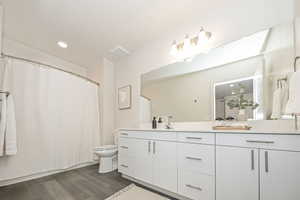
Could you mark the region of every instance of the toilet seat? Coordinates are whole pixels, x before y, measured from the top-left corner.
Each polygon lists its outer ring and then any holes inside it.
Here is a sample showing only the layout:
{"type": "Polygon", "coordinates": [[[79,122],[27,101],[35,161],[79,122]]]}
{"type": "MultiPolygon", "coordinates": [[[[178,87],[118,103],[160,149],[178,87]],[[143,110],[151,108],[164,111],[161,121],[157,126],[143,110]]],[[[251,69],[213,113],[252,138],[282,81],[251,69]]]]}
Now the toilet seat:
{"type": "Polygon", "coordinates": [[[97,147],[93,150],[98,151],[104,151],[113,150],[117,150],[117,145],[106,145],[98,147],[97,147]]]}

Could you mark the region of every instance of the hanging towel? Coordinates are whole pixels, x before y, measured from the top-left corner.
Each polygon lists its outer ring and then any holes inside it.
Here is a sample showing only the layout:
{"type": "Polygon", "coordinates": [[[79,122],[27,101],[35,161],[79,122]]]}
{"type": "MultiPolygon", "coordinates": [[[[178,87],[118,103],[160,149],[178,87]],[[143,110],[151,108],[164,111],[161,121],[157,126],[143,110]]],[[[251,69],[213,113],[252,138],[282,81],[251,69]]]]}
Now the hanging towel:
{"type": "Polygon", "coordinates": [[[274,91],[273,98],[273,107],[272,112],[271,119],[280,119],[285,113],[286,105],[288,101],[288,88],[286,83],[284,82],[282,82],[280,87],[279,87],[274,91]]]}
{"type": "Polygon", "coordinates": [[[7,110],[6,121],[5,142],[5,155],[9,156],[12,155],[16,155],[17,153],[17,146],[16,129],[16,125],[15,112],[13,96],[10,94],[7,98],[7,107],[6,112],[7,110]]]}
{"type": "Polygon", "coordinates": [[[291,114],[300,114],[299,110],[300,106],[300,102],[298,101],[297,101],[300,97],[300,88],[299,84],[300,76],[300,71],[294,72],[290,80],[290,84],[289,99],[286,108],[286,113],[291,114]]]}
{"type": "Polygon", "coordinates": [[[0,156],[4,156],[5,142],[5,135],[7,119],[6,117],[7,111],[7,101],[6,94],[0,94],[1,99],[1,103],[0,124],[0,156]]]}
{"type": "Polygon", "coordinates": [[[0,156],[6,156],[15,155],[17,152],[17,142],[16,129],[15,108],[13,97],[10,91],[9,77],[11,69],[11,67],[8,63],[5,67],[5,71],[4,73],[2,90],[10,92],[10,93],[7,97],[7,94],[3,94],[1,99],[2,99],[1,111],[0,132],[0,156]]]}

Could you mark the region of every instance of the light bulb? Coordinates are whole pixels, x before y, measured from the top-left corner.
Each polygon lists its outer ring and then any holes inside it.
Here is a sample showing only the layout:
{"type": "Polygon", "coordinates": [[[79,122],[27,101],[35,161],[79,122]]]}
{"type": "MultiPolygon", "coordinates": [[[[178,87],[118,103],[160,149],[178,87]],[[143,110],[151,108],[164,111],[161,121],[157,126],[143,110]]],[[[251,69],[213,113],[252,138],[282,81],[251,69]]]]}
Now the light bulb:
{"type": "Polygon", "coordinates": [[[189,49],[191,45],[191,41],[190,40],[189,35],[186,35],[184,41],[184,49],[187,50],[189,49]]]}
{"type": "Polygon", "coordinates": [[[59,47],[60,46],[61,48],[65,48],[64,49],[68,47],[68,44],[66,42],[62,41],[58,41],[57,43],[59,47]]]}
{"type": "Polygon", "coordinates": [[[172,44],[172,45],[170,53],[172,56],[175,56],[178,52],[176,41],[174,40],[172,44]]]}
{"type": "Polygon", "coordinates": [[[201,40],[202,42],[204,37],[205,39],[205,32],[203,28],[201,28],[199,33],[198,36],[198,44],[200,42],[201,44],[201,40]]]}
{"type": "Polygon", "coordinates": [[[209,40],[211,39],[212,35],[210,32],[206,32],[203,28],[201,28],[199,33],[198,36],[198,51],[201,53],[208,53],[210,48],[209,45],[209,40]]]}

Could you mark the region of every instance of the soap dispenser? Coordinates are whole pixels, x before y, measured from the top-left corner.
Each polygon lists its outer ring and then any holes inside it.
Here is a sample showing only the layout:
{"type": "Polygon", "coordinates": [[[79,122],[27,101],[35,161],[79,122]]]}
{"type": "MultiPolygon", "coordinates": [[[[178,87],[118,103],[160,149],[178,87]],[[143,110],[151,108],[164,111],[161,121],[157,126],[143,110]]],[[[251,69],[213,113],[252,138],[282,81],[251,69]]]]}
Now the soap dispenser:
{"type": "Polygon", "coordinates": [[[157,122],[156,117],[153,117],[152,124],[152,129],[157,129],[157,122]]]}

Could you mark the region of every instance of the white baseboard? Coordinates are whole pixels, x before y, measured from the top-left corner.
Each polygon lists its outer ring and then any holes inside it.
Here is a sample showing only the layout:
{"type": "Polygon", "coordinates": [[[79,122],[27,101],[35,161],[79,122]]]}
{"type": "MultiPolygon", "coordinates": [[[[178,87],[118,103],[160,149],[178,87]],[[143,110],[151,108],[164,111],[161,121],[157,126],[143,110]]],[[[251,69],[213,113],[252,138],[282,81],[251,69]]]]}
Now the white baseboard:
{"type": "Polygon", "coordinates": [[[6,186],[22,182],[31,180],[36,179],[47,176],[51,175],[68,171],[76,169],[81,168],[88,166],[97,164],[99,162],[87,162],[89,163],[84,163],[76,165],[69,167],[70,168],[56,170],[43,172],[33,174],[26,176],[16,178],[5,180],[1,180],[0,183],[0,187],[5,186],[6,186]]]}

